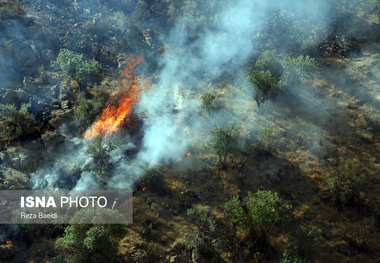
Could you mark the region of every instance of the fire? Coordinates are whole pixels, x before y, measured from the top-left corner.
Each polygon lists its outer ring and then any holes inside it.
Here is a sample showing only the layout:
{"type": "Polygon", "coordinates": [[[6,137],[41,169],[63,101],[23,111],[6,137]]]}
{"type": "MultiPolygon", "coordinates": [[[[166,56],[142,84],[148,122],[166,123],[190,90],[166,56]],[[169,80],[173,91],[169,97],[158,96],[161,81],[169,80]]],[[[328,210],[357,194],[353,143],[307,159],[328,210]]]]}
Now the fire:
{"type": "Polygon", "coordinates": [[[141,189],[141,191],[145,191],[146,189],[146,187],[144,185],[141,189]]]}
{"type": "Polygon", "coordinates": [[[191,152],[187,152],[185,156],[186,158],[191,156],[191,152]]]}
{"type": "Polygon", "coordinates": [[[110,99],[105,108],[98,119],[87,131],[83,133],[83,136],[88,139],[91,139],[98,135],[105,136],[114,132],[118,130],[121,125],[126,121],[132,112],[134,106],[138,101],[139,96],[141,92],[141,88],[136,74],[131,73],[136,66],[142,62],[143,57],[135,57],[135,56],[130,59],[128,66],[124,70],[120,77],[120,91],[110,99]]]}
{"type": "Polygon", "coordinates": [[[6,239],[5,245],[9,246],[10,244],[11,246],[11,241],[8,239],[6,239]]]}

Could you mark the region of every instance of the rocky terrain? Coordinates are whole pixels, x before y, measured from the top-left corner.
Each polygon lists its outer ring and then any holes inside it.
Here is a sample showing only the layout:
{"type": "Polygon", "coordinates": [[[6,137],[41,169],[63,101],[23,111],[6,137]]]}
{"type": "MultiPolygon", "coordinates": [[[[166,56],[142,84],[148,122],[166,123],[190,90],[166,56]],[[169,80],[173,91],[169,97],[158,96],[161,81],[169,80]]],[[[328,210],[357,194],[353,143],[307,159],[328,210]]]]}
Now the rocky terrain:
{"type": "MultiPolygon", "coordinates": [[[[55,241],[64,236],[66,225],[0,225],[0,262],[66,262],[75,252],[79,255],[102,255],[95,259],[85,259],[92,262],[147,262],[380,262],[380,81],[380,17],[375,5],[362,5],[360,1],[335,1],[325,21],[314,22],[312,15],[299,19],[297,11],[280,6],[269,10],[255,25],[262,30],[249,37],[252,41],[243,63],[235,65],[241,54],[235,55],[232,60],[222,61],[229,51],[212,47],[201,69],[190,64],[181,65],[193,51],[195,58],[201,48],[197,44],[205,32],[218,29],[220,16],[217,1],[80,0],[76,1],[34,0],[2,0],[0,6],[0,105],[13,104],[19,111],[26,103],[35,125],[23,129],[18,137],[0,134],[0,189],[19,189],[72,188],[82,183],[84,165],[91,157],[86,149],[91,140],[83,139],[83,133],[100,115],[120,89],[119,77],[134,55],[144,56],[144,61],[134,69],[141,82],[148,81],[140,103],[146,103],[150,91],[167,85],[164,102],[159,108],[167,108],[179,129],[187,139],[178,140],[178,149],[183,144],[186,151],[177,153],[167,142],[166,151],[176,153],[153,164],[153,180],[140,174],[130,175],[130,170],[119,164],[125,161],[130,164],[139,157],[151,127],[152,112],[138,104],[130,121],[125,123],[117,137],[126,138],[134,147],[123,145],[116,152],[110,151],[108,177],[125,173],[123,179],[134,194],[134,223],[123,227],[126,232],[122,237],[106,236],[114,246],[111,255],[100,249],[61,247],[55,241]],[[274,224],[263,232],[257,224],[248,229],[239,228],[227,214],[224,204],[237,194],[241,201],[260,190],[270,190],[292,207],[289,221],[286,225],[274,224]],[[282,91],[258,105],[254,98],[255,90],[247,79],[247,68],[254,68],[264,52],[273,50],[285,71],[277,81],[282,91]],[[83,55],[83,61],[97,61],[101,66],[99,81],[85,80],[65,74],[58,58],[62,49],[83,55]],[[239,130],[239,149],[226,153],[226,163],[219,161],[217,152],[210,149],[209,142],[213,122],[221,126],[231,122],[239,130]],[[302,76],[298,82],[286,81],[286,58],[309,57],[318,67],[312,75],[302,76]],[[335,189],[334,172],[349,177],[349,200],[345,200],[335,189]],[[174,83],[162,78],[169,72],[167,65],[171,60],[178,61],[180,71],[172,75],[180,75],[185,81],[174,83]],[[212,93],[211,105],[204,103],[205,93],[212,93]],[[187,34],[184,40],[176,35],[181,29],[187,34]],[[181,43],[181,50],[173,53],[175,43],[181,43]],[[226,68],[219,74],[214,72],[218,66],[226,68]]],[[[155,139],[171,133],[169,124],[155,134],[155,139]]],[[[152,96],[152,110],[163,100],[157,96],[152,96]]],[[[6,132],[6,119],[0,119],[0,130],[6,132]]],[[[238,26],[231,31],[246,32],[238,26]]],[[[229,36],[229,26],[222,32],[229,36]]],[[[295,72],[302,72],[299,66],[295,66],[295,72]]],[[[242,210],[250,211],[246,203],[242,210]]]]}

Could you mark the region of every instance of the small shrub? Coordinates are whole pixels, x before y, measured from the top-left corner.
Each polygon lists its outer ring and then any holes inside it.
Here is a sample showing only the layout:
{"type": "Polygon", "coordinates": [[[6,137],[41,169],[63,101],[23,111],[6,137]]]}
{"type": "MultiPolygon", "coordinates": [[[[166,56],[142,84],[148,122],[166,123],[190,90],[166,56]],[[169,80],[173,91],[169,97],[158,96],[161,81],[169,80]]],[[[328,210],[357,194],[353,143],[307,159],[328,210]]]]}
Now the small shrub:
{"type": "Polygon", "coordinates": [[[15,105],[7,104],[0,104],[0,140],[2,140],[10,142],[15,140],[25,135],[32,134],[35,130],[35,121],[34,116],[27,109],[31,106],[31,104],[23,104],[18,110],[15,105]]]}
{"type": "Polygon", "coordinates": [[[305,79],[310,77],[314,74],[317,69],[318,65],[316,61],[308,56],[300,56],[296,58],[290,58],[290,57],[283,59],[282,63],[284,70],[283,76],[281,82],[284,85],[289,86],[293,86],[298,84],[301,79],[305,79]]]}
{"type": "Polygon", "coordinates": [[[317,229],[318,230],[314,230],[309,226],[300,226],[296,233],[296,238],[294,242],[294,250],[297,255],[303,258],[307,258],[308,260],[311,256],[315,255],[322,246],[324,241],[321,230],[317,229]]]}
{"type": "Polygon", "coordinates": [[[115,259],[117,250],[117,242],[127,233],[123,225],[103,225],[81,224],[73,224],[65,227],[65,234],[56,240],[56,247],[62,249],[65,254],[67,254],[66,261],[69,262],[106,262],[115,259]]]}
{"type": "Polygon", "coordinates": [[[229,219],[236,229],[241,229],[247,232],[251,236],[261,237],[273,226],[279,224],[285,225],[292,219],[291,213],[292,207],[284,202],[276,193],[272,193],[269,191],[259,191],[253,195],[250,193],[244,198],[244,202],[240,202],[238,196],[233,196],[229,201],[224,204],[223,209],[226,216],[229,219]]]}
{"type": "Polygon", "coordinates": [[[215,219],[211,214],[210,212],[204,209],[199,207],[194,207],[196,208],[191,208],[187,210],[187,215],[191,217],[196,223],[199,228],[203,231],[207,233],[211,233],[215,232],[216,228],[216,223],[215,219]]]}
{"type": "Polygon", "coordinates": [[[226,216],[237,229],[246,229],[249,224],[249,222],[247,214],[244,209],[239,199],[239,196],[232,196],[230,200],[223,205],[223,209],[226,216]]]}
{"type": "Polygon", "coordinates": [[[229,127],[217,127],[210,131],[211,139],[210,143],[208,144],[208,148],[214,153],[218,155],[219,161],[219,165],[225,168],[228,155],[237,149],[237,145],[238,135],[239,132],[237,128],[229,127]]]}
{"type": "Polygon", "coordinates": [[[291,214],[292,206],[287,204],[279,197],[277,193],[273,193],[270,191],[258,191],[255,195],[249,194],[245,199],[246,204],[249,216],[251,221],[261,233],[268,231],[271,227],[277,224],[281,224],[284,225],[290,222],[291,218],[291,214]]]}
{"type": "Polygon", "coordinates": [[[110,97],[109,93],[106,90],[99,88],[96,84],[92,90],[94,94],[92,99],[81,99],[79,102],[79,106],[75,109],[75,114],[79,123],[80,128],[84,131],[88,126],[92,124],[102,111],[110,97]]]}
{"type": "Polygon", "coordinates": [[[357,164],[344,159],[345,158],[340,158],[335,161],[335,166],[330,173],[328,180],[332,187],[334,195],[334,200],[339,204],[358,204],[359,200],[360,192],[364,190],[365,186],[364,181],[366,177],[365,175],[361,174],[361,167],[357,164]]]}
{"type": "Polygon", "coordinates": [[[66,49],[61,49],[58,55],[56,62],[55,62],[59,67],[66,77],[70,77],[73,78],[83,85],[90,84],[95,84],[101,81],[101,64],[94,59],[90,60],[85,60],[82,54],[78,54],[66,49]]]}
{"type": "Polygon", "coordinates": [[[187,247],[191,249],[203,247],[205,244],[205,242],[201,235],[202,234],[198,231],[195,231],[191,233],[185,235],[185,240],[187,247]]]}
{"type": "Polygon", "coordinates": [[[281,259],[281,262],[279,263],[307,263],[307,260],[299,257],[300,256],[291,256],[287,254],[284,253],[281,259]]]}
{"type": "Polygon", "coordinates": [[[147,254],[148,258],[150,262],[158,262],[159,260],[160,255],[161,257],[162,251],[160,247],[159,244],[158,244],[154,242],[150,242],[146,244],[145,250],[147,254]]]}
{"type": "Polygon", "coordinates": [[[255,95],[254,97],[256,102],[259,108],[266,100],[276,95],[279,91],[278,86],[280,79],[273,76],[271,72],[267,70],[268,71],[259,70],[255,70],[251,68],[248,68],[249,77],[248,78],[249,82],[254,85],[253,86],[255,90],[255,95]]]}
{"type": "Polygon", "coordinates": [[[280,60],[278,58],[274,53],[273,51],[264,51],[260,56],[257,61],[255,65],[255,69],[263,71],[267,71],[271,72],[272,76],[276,78],[280,78],[283,72],[283,67],[280,60]]]}
{"type": "Polygon", "coordinates": [[[216,96],[214,94],[207,92],[209,93],[205,93],[202,97],[202,108],[203,108],[208,111],[211,111],[216,109],[214,102],[216,98],[216,96]]]}
{"type": "Polygon", "coordinates": [[[165,166],[161,164],[162,165],[156,165],[156,166],[145,169],[143,176],[140,178],[139,183],[141,186],[146,187],[149,191],[157,193],[159,195],[165,195],[164,182],[163,178],[165,166]]]}

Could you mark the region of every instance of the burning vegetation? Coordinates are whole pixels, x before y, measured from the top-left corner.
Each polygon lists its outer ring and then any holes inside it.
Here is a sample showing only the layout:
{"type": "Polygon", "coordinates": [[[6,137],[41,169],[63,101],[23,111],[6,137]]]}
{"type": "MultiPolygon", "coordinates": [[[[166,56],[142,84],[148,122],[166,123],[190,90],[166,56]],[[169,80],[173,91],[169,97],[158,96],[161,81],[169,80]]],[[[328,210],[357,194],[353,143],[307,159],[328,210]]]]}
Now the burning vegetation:
{"type": "Polygon", "coordinates": [[[129,121],[135,104],[138,103],[139,96],[142,90],[141,84],[137,75],[132,73],[136,66],[143,61],[143,57],[139,57],[133,56],[129,61],[129,63],[120,76],[120,88],[111,98],[106,105],[100,116],[90,128],[82,134],[86,139],[91,139],[97,136],[106,136],[117,131],[120,127],[129,121]]]}

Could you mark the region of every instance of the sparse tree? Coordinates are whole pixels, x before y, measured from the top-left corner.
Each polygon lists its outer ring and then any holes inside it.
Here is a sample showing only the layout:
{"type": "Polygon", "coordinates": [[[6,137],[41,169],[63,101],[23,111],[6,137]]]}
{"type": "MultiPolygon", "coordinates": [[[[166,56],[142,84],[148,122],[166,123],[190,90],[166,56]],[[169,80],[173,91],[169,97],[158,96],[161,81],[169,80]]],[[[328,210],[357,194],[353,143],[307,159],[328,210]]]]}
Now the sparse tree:
{"type": "Polygon", "coordinates": [[[211,140],[208,146],[214,153],[218,155],[219,161],[219,165],[225,168],[228,155],[232,153],[233,151],[237,149],[238,137],[239,132],[237,128],[229,127],[217,127],[210,131],[211,140]]]}
{"type": "Polygon", "coordinates": [[[310,77],[316,72],[318,65],[316,61],[308,56],[300,56],[296,58],[292,58],[288,57],[282,60],[284,71],[283,76],[281,81],[282,85],[289,86],[294,86],[298,84],[301,79],[305,79],[310,77]]]}
{"type": "Polygon", "coordinates": [[[330,176],[327,180],[332,187],[333,192],[335,201],[339,204],[353,204],[355,205],[359,203],[359,197],[361,191],[365,190],[365,186],[364,181],[366,177],[365,175],[361,173],[361,167],[356,163],[347,160],[343,158],[338,158],[335,162],[334,166],[330,173],[330,176]]]}
{"type": "Polygon", "coordinates": [[[108,179],[107,175],[110,168],[110,159],[111,157],[110,152],[114,150],[116,146],[112,141],[108,140],[103,141],[102,136],[96,136],[91,142],[88,146],[86,153],[92,158],[92,162],[85,167],[84,171],[94,172],[97,176],[98,183],[99,187],[103,189],[107,187],[107,183],[108,179]]]}
{"type": "Polygon", "coordinates": [[[290,222],[291,218],[291,214],[292,206],[287,204],[279,197],[277,193],[273,193],[270,191],[260,190],[255,195],[249,194],[245,199],[248,215],[252,223],[261,234],[267,231],[273,226],[277,224],[281,224],[284,225],[290,222]]]}
{"type": "Polygon", "coordinates": [[[249,81],[253,86],[255,90],[255,94],[254,97],[256,102],[259,108],[266,100],[276,95],[279,91],[278,86],[280,79],[273,76],[271,72],[267,70],[268,71],[259,70],[255,70],[251,68],[248,68],[249,77],[248,78],[249,81]]]}
{"type": "Polygon", "coordinates": [[[308,259],[312,256],[316,254],[318,251],[323,245],[324,240],[322,236],[322,233],[320,229],[313,230],[309,225],[305,226],[300,226],[296,233],[296,238],[294,242],[294,250],[296,255],[302,258],[308,259]]]}
{"type": "Polygon", "coordinates": [[[27,109],[31,106],[31,104],[23,104],[18,110],[15,105],[7,104],[0,104],[0,140],[4,140],[10,142],[15,140],[25,135],[33,133],[35,130],[35,121],[34,116],[27,109]]]}
{"type": "MultiPolygon", "coordinates": [[[[85,210],[81,210],[74,215],[73,220],[74,224],[69,225],[65,228],[65,232],[63,236],[57,239],[56,244],[57,248],[62,250],[66,255],[67,253],[66,261],[72,263],[77,263],[82,262],[89,263],[100,262],[98,263],[112,261],[115,259],[117,250],[117,243],[126,233],[125,225],[119,224],[82,224],[77,222],[82,222],[86,217],[85,221],[90,219],[91,214],[87,214],[85,210]]],[[[119,216],[115,210],[110,210],[106,216],[119,216]]]]}
{"type": "Polygon", "coordinates": [[[78,54],[69,50],[65,49],[61,49],[56,60],[55,64],[59,66],[59,67],[66,77],[70,77],[76,80],[83,85],[90,84],[95,84],[101,81],[102,76],[101,75],[101,64],[94,59],[90,60],[85,59],[82,54],[78,54]]]}
{"type": "Polygon", "coordinates": [[[256,62],[255,67],[255,69],[263,71],[270,71],[273,77],[277,78],[281,78],[283,71],[283,67],[280,60],[279,59],[275,54],[273,51],[264,51],[260,56],[256,62]]]}
{"type": "Polygon", "coordinates": [[[216,109],[215,102],[216,96],[213,94],[209,92],[203,94],[202,99],[202,108],[203,108],[207,111],[211,111],[216,109]]]}

